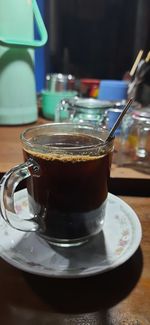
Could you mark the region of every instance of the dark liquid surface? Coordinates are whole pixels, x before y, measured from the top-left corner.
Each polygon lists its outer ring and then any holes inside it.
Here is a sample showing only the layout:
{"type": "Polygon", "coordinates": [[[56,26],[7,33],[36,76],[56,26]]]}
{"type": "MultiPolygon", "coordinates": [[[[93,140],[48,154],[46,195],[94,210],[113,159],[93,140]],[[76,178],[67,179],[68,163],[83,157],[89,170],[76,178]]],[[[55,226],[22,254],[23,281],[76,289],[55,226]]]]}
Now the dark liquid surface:
{"type": "MultiPolygon", "coordinates": [[[[55,156],[51,153],[45,154],[34,152],[24,150],[24,154],[25,160],[32,158],[37,162],[40,167],[40,177],[32,176],[29,180],[27,186],[30,197],[34,203],[34,212],[39,216],[43,215],[43,227],[49,228],[52,227],[54,217],[58,224],[60,219],[66,218],[77,217],[82,218],[83,214],[85,218],[90,212],[94,216],[93,212],[101,207],[101,205],[106,199],[108,190],[107,187],[107,180],[109,176],[110,166],[110,154],[97,157],[81,156],[77,153],[72,156],[67,155],[55,156]]],[[[51,146],[51,144],[57,143],[57,147],[61,147],[65,140],[68,147],[77,147],[81,144],[91,145],[93,142],[93,138],[89,136],[79,136],[79,135],[71,137],[67,135],[59,136],[55,136],[51,137],[34,139],[34,142],[47,144],[51,146]]],[[[100,141],[96,138],[94,138],[95,144],[100,141]]],[[[53,228],[57,228],[56,224],[53,228]]]]}

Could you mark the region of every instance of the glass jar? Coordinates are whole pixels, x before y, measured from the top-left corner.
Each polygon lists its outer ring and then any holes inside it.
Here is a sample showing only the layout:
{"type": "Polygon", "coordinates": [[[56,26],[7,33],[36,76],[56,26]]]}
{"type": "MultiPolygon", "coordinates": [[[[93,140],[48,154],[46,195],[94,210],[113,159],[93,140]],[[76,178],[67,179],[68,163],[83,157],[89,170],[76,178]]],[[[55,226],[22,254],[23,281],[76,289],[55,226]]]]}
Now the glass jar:
{"type": "Polygon", "coordinates": [[[123,120],[121,129],[120,146],[120,150],[118,158],[118,164],[124,166],[122,165],[127,165],[137,169],[143,172],[150,173],[150,107],[147,107],[139,109],[133,109],[125,116],[123,120]]]}
{"type": "Polygon", "coordinates": [[[74,97],[76,98],[68,99],[63,99],[57,107],[55,113],[55,122],[68,121],[78,123],[88,123],[104,127],[106,127],[107,114],[107,110],[111,107],[112,107],[112,103],[107,101],[101,101],[96,99],[90,98],[82,98],[74,97]]]}

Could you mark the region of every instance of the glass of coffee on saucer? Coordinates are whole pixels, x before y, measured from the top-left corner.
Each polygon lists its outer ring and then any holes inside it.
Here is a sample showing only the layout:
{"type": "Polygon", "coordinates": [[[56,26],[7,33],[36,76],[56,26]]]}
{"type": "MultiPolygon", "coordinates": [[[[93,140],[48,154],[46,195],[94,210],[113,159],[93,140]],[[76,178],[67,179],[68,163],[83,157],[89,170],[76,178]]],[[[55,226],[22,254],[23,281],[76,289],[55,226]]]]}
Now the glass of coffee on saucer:
{"type": "Polygon", "coordinates": [[[69,247],[81,245],[95,236],[102,230],[105,219],[105,210],[107,202],[108,190],[108,180],[110,172],[114,142],[114,136],[105,141],[109,133],[106,129],[90,125],[70,123],[50,123],[28,128],[20,135],[25,162],[15,167],[5,174],[1,181],[1,213],[5,221],[14,228],[20,230],[30,232],[35,232],[49,243],[61,247],[69,247]],[[17,186],[25,179],[28,198],[29,210],[29,217],[22,219],[15,209],[15,191],[17,186]]]}

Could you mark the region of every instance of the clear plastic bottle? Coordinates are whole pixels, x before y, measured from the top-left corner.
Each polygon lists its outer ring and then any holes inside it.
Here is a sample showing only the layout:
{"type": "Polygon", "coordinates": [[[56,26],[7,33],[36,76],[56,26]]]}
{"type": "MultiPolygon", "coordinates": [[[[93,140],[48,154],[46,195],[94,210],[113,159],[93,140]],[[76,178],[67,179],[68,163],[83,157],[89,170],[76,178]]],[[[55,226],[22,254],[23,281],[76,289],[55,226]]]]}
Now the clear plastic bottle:
{"type": "Polygon", "coordinates": [[[128,114],[124,118],[122,122],[121,132],[120,137],[120,148],[118,156],[118,165],[131,167],[146,173],[150,173],[150,107],[144,107],[140,108],[132,108],[128,114]]]}

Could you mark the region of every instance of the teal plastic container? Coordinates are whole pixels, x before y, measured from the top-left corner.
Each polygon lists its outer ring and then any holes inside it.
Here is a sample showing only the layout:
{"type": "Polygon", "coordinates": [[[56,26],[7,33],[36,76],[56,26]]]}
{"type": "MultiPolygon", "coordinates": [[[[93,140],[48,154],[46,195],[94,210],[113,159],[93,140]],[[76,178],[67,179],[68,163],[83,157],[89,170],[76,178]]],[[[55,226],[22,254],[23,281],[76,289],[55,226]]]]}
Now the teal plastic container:
{"type": "MultiPolygon", "coordinates": [[[[67,91],[53,92],[46,90],[45,89],[42,93],[42,114],[45,118],[53,120],[55,119],[55,110],[60,101],[65,98],[69,98],[73,97],[77,95],[77,92],[75,91],[67,91]]],[[[61,114],[62,119],[64,119],[66,120],[69,115],[69,113],[65,111],[62,111],[61,114]]]]}
{"type": "Polygon", "coordinates": [[[10,125],[31,123],[37,120],[38,115],[37,106],[34,64],[34,48],[45,45],[47,38],[47,33],[42,18],[35,0],[0,0],[0,124],[3,125],[7,124],[10,125]],[[40,39],[35,41],[34,37],[34,18],[38,28],[40,39]]]}

